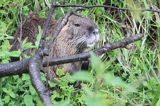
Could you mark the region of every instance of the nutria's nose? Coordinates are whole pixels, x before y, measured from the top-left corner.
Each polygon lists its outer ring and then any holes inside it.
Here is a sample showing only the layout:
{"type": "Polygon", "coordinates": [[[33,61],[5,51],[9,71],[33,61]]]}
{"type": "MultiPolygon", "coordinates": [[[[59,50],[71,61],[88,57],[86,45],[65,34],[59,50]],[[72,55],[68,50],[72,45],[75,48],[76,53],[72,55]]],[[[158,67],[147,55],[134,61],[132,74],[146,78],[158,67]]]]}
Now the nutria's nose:
{"type": "Polygon", "coordinates": [[[91,32],[95,35],[98,35],[98,31],[99,30],[95,29],[91,32]]]}
{"type": "Polygon", "coordinates": [[[99,39],[99,34],[98,29],[96,29],[93,31],[93,35],[94,34],[96,38],[96,43],[99,39]]]}
{"type": "Polygon", "coordinates": [[[88,29],[89,32],[95,35],[98,34],[98,30],[96,29],[92,26],[91,25],[88,29]]]}
{"type": "Polygon", "coordinates": [[[92,34],[93,33],[95,35],[99,34],[98,33],[98,30],[93,30],[92,34]]]}
{"type": "Polygon", "coordinates": [[[93,26],[89,26],[91,27],[88,27],[88,30],[91,34],[94,30],[94,27],[93,26]]]}

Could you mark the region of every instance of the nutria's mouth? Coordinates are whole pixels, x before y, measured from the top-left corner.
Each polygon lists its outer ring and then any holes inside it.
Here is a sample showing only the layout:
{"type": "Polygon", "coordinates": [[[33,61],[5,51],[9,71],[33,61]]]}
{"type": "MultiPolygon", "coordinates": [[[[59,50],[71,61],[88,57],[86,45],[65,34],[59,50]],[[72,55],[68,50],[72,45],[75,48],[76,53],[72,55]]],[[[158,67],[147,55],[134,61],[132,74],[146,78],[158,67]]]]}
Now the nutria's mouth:
{"type": "Polygon", "coordinates": [[[100,41],[99,40],[99,36],[98,29],[96,29],[93,31],[94,32],[90,34],[92,35],[88,38],[87,43],[87,47],[90,48],[94,46],[96,42],[100,41]]]}
{"type": "Polygon", "coordinates": [[[95,44],[95,42],[87,44],[87,47],[90,48],[94,46],[95,44]]]}

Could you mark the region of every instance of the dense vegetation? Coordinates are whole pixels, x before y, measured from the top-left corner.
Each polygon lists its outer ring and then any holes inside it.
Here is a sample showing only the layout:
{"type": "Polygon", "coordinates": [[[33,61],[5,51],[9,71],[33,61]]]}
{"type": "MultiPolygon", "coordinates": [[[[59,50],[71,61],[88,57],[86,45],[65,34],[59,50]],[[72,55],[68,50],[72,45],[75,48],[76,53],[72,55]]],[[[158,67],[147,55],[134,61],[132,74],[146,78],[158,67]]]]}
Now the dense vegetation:
{"type": "MultiPolygon", "coordinates": [[[[145,36],[141,41],[136,42],[127,49],[117,49],[113,51],[107,53],[100,57],[98,57],[93,54],[90,60],[91,60],[90,68],[86,71],[80,71],[72,76],[68,74],[60,78],[58,78],[56,83],[51,82],[46,79],[45,74],[42,74],[42,78],[44,82],[51,90],[53,103],[58,106],[79,106],[83,105],[92,106],[125,106],[145,105],[160,106],[160,80],[159,76],[160,66],[160,54],[159,50],[160,46],[160,13],[153,12],[147,11],[141,11],[137,10],[146,8],[147,9],[152,6],[154,9],[160,7],[160,2],[157,0],[111,0],[111,3],[107,2],[104,4],[108,4],[122,8],[126,7],[133,10],[136,9],[135,11],[119,11],[110,9],[102,8],[87,9],[83,11],[79,14],[89,17],[96,22],[100,30],[101,40],[96,47],[101,47],[104,43],[109,42],[113,42],[134,34],[141,33],[145,36]],[[81,89],[75,89],[72,85],[67,83],[72,83],[77,80],[81,80],[81,89]]],[[[40,17],[46,17],[49,10],[48,5],[51,0],[47,4],[47,0],[1,0],[0,5],[0,63],[8,63],[11,57],[19,57],[22,53],[19,51],[9,51],[12,45],[8,41],[13,38],[16,30],[20,24],[22,18],[20,17],[28,16],[29,12],[32,11],[36,12],[40,17]]],[[[11,76],[0,79],[0,106],[34,106],[32,105],[43,106],[36,92],[31,84],[30,78],[28,74],[24,74],[20,76],[11,76]]],[[[58,3],[62,3],[61,1],[65,2],[65,4],[78,4],[95,5],[99,4],[103,5],[106,0],[57,0],[58,3]]],[[[58,8],[54,13],[53,18],[58,19],[62,17],[70,8],[58,8]]],[[[23,45],[24,48],[30,48],[35,47],[35,44],[25,41],[24,40],[23,45]]],[[[57,74],[62,75],[64,74],[63,70],[58,69],[57,74]]]]}

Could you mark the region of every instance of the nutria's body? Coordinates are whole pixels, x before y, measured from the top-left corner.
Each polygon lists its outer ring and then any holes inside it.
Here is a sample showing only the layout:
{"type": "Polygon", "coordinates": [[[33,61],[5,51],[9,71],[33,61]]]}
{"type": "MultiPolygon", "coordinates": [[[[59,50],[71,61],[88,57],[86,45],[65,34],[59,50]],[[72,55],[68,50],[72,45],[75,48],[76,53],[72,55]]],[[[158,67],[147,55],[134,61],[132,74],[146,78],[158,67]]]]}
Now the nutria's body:
{"type": "MultiPolygon", "coordinates": [[[[30,14],[28,18],[26,18],[24,22],[22,24],[22,30],[20,27],[15,34],[14,39],[11,41],[12,47],[11,49],[14,50],[20,49],[21,48],[20,43],[18,40],[18,38],[21,38],[22,42],[26,37],[27,39],[27,41],[32,42],[34,44],[36,40],[36,34],[38,34],[38,27],[39,25],[42,29],[44,24],[46,20],[46,19],[38,17],[33,13],[31,14],[30,14]]],[[[53,30],[56,26],[57,25],[57,21],[55,20],[51,20],[47,31],[46,33],[47,37],[51,37],[51,35],[54,30],[53,30]]]]}
{"type": "MultiPolygon", "coordinates": [[[[67,23],[62,29],[59,34],[60,35],[57,35],[53,43],[49,45],[50,52],[49,54],[49,58],[51,58],[56,57],[54,58],[60,57],[67,56],[84,52],[87,49],[92,47],[97,42],[99,38],[98,31],[96,24],[87,18],[74,14],[70,16],[67,23]]],[[[81,67],[81,62],[74,62],[76,63],[71,63],[60,65],[55,66],[53,67],[49,67],[47,68],[49,72],[57,69],[58,68],[63,69],[67,72],[71,72],[75,70],[79,70],[81,67]]],[[[37,25],[43,25],[45,21],[41,19],[40,20],[38,24],[37,23],[35,24],[32,21],[32,27],[32,28],[30,27],[28,31],[33,30],[31,31],[36,31],[34,34],[25,34],[29,32],[23,32],[23,35],[27,36],[31,36],[31,41],[33,41],[33,36],[35,40],[35,33],[37,33],[37,29],[37,25]]],[[[55,23],[57,22],[53,21],[52,22],[50,22],[54,24],[51,24],[47,33],[47,35],[53,36],[52,34],[54,30],[53,30],[56,24],[55,23]]],[[[31,23],[29,22],[28,22],[26,23],[31,23]]],[[[25,30],[24,27],[23,30],[25,30]]],[[[24,25],[26,25],[25,23],[24,25]]]]}

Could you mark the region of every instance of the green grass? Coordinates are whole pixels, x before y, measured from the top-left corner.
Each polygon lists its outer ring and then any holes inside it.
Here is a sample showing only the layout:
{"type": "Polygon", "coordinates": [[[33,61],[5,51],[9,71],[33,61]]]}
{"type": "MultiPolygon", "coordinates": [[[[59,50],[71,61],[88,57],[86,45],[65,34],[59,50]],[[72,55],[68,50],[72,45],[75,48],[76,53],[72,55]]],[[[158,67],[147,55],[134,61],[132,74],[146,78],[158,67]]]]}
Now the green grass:
{"type": "MultiPolygon", "coordinates": [[[[55,89],[52,93],[52,100],[55,105],[60,106],[78,106],[82,105],[93,106],[130,106],[141,105],[160,106],[160,80],[158,72],[160,71],[160,54],[159,50],[160,46],[160,39],[159,20],[160,16],[158,16],[151,12],[129,11],[106,11],[102,8],[97,8],[95,9],[90,9],[82,11],[81,15],[89,17],[97,23],[99,28],[101,37],[101,41],[95,47],[101,47],[104,43],[116,41],[128,36],[138,33],[142,33],[145,37],[141,40],[136,42],[132,45],[133,49],[118,49],[107,53],[100,57],[97,57],[93,54],[91,58],[91,65],[89,71],[82,71],[77,73],[73,75],[68,74],[58,79],[57,78],[57,83],[49,82],[46,79],[44,74],[42,74],[42,78],[45,84],[55,89]],[[72,83],[76,80],[82,80],[82,86],[81,90],[74,89],[74,86],[68,86],[68,82],[72,83]],[[127,23],[131,28],[122,28],[122,24],[127,23]]],[[[43,0],[29,0],[25,3],[21,0],[18,3],[18,0],[3,0],[0,3],[0,48],[0,63],[6,63],[10,61],[10,57],[15,57],[20,56],[19,51],[11,52],[9,50],[12,44],[9,44],[9,40],[12,39],[15,32],[20,22],[20,15],[27,16],[31,10],[33,11],[39,9],[39,16],[43,17],[47,16],[49,10],[47,6],[45,5],[43,0]]],[[[37,94],[31,84],[30,79],[28,75],[25,74],[20,76],[15,76],[5,77],[0,79],[0,106],[17,106],[22,105],[31,106],[36,105],[41,106],[42,104],[37,94]]],[[[84,3],[80,0],[68,0],[65,4],[89,4],[87,5],[103,4],[104,0],[88,0],[88,2],[84,3]]],[[[112,0],[111,3],[116,5],[120,7],[137,8],[132,5],[132,0],[127,0],[127,2],[117,2],[117,0],[112,0]]],[[[54,14],[54,18],[58,19],[64,15],[70,8],[58,8],[54,14]]],[[[140,0],[142,1],[137,1],[135,6],[142,5],[139,7],[148,8],[149,4],[146,0],[140,0]]],[[[160,3],[153,0],[150,4],[154,5],[160,8],[160,3]]],[[[58,75],[64,75],[63,70],[58,70],[58,75]]],[[[57,1],[60,3],[60,0],[57,1]]]]}

